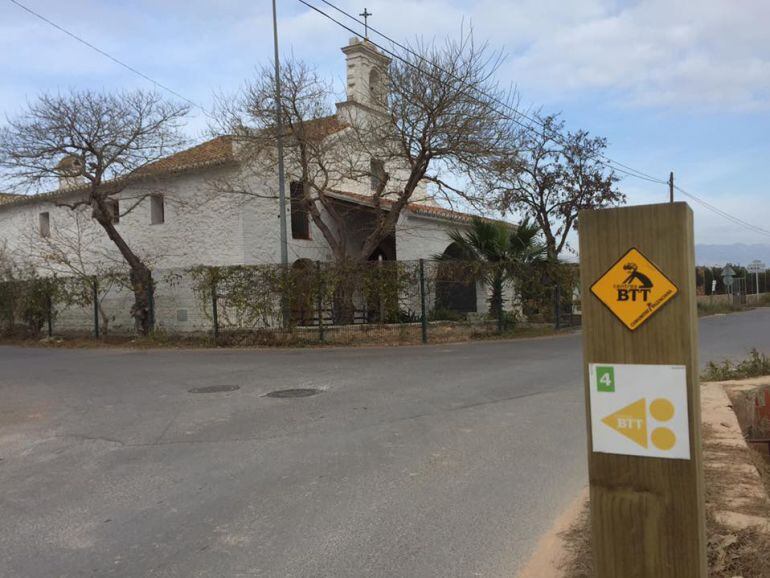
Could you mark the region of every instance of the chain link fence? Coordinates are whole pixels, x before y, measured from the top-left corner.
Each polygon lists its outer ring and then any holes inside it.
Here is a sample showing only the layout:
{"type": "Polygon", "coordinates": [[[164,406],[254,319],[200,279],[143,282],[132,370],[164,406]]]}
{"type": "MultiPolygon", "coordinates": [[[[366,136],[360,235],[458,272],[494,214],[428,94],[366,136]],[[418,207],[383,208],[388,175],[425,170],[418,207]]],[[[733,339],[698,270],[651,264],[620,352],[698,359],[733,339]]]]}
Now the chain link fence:
{"type": "MultiPolygon", "coordinates": [[[[154,335],[180,339],[205,339],[220,345],[274,345],[441,342],[502,333],[523,325],[564,326],[579,324],[579,306],[575,298],[576,275],[570,267],[560,267],[559,277],[542,265],[523,268],[476,262],[423,260],[413,261],[378,261],[340,264],[299,260],[290,266],[264,265],[162,270],[154,271],[151,298],[154,335]]],[[[0,282],[0,330],[4,335],[97,337],[134,335],[133,297],[127,273],[106,276],[69,278],[51,277],[0,282]]]]}

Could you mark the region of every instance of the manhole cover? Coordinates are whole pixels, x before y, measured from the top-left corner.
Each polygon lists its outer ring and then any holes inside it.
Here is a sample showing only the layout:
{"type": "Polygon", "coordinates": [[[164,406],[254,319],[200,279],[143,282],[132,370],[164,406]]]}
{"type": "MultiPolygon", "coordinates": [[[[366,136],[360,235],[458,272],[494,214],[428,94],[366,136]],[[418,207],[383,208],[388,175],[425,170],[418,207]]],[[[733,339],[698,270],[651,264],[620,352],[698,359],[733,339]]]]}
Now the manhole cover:
{"type": "Polygon", "coordinates": [[[235,385],[212,385],[214,386],[209,386],[194,388],[188,390],[189,393],[212,393],[229,392],[239,390],[241,386],[235,385]]]}
{"type": "Polygon", "coordinates": [[[321,392],[317,389],[305,388],[300,388],[298,389],[293,389],[277,390],[266,394],[267,397],[282,398],[286,398],[307,397],[315,395],[321,392]]]}

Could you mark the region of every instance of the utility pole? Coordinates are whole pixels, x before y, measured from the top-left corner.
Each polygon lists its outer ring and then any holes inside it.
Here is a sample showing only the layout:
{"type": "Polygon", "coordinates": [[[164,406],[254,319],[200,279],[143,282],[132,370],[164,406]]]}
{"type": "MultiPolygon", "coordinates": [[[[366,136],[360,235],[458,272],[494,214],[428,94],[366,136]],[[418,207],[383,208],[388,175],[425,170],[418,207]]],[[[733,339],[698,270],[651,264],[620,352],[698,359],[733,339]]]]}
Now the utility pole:
{"type": "Polygon", "coordinates": [[[283,143],[283,125],[281,109],[281,87],[278,40],[276,0],[272,0],[274,43],[275,86],[276,122],[277,136],[278,176],[280,223],[281,263],[285,268],[288,264],[287,229],[285,185],[283,143]]]}
{"type": "Polygon", "coordinates": [[[671,173],[670,171],[669,183],[668,181],[669,187],[670,198],[669,202],[672,203],[674,202],[674,175],[673,170],[671,173]]]}

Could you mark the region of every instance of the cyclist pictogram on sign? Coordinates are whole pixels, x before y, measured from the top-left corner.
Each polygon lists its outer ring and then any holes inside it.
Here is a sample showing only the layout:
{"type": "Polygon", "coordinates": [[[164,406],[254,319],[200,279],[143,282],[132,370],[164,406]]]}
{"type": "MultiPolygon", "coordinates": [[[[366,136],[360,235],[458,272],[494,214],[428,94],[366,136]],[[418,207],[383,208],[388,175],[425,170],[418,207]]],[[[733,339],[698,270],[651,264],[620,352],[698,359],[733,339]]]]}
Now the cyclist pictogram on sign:
{"type": "Polygon", "coordinates": [[[676,295],[679,288],[637,249],[632,248],[620,259],[598,280],[591,286],[591,292],[628,328],[633,331],[643,324],[650,316],[676,295]]]}

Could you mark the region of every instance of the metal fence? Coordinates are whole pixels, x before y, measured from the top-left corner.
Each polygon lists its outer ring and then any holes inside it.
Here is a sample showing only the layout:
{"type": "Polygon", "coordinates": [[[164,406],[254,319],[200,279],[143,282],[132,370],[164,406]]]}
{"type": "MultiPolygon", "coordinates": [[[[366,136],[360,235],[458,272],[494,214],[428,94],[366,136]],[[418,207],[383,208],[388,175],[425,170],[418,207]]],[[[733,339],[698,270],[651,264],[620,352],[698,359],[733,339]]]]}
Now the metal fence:
{"type": "MultiPolygon", "coordinates": [[[[155,336],[171,336],[179,340],[205,338],[223,345],[244,345],[385,342],[434,342],[504,332],[524,324],[554,324],[561,326],[579,323],[579,305],[573,302],[573,282],[548,283],[554,277],[538,267],[519,269],[477,262],[445,261],[377,261],[354,264],[339,264],[301,260],[288,267],[269,265],[210,267],[154,271],[150,303],[155,336]]],[[[98,277],[52,277],[0,282],[0,332],[10,334],[80,336],[99,337],[136,334],[131,313],[133,296],[127,274],[120,273],[98,277]]]]}

